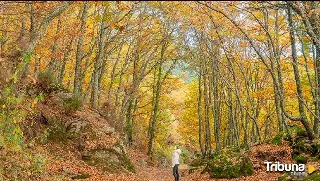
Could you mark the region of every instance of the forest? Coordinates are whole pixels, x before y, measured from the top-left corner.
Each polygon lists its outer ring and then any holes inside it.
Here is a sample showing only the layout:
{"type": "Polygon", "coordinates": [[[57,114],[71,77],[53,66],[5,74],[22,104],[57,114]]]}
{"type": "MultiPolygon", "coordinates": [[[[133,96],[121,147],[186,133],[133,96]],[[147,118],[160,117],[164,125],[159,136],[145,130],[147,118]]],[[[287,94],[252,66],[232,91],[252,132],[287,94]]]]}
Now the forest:
{"type": "Polygon", "coordinates": [[[79,1],[0,1],[0,180],[98,180],[167,181],[174,180],[171,164],[173,150],[177,147],[181,148],[179,172],[181,180],[245,180],[249,181],[256,180],[320,180],[320,2],[316,1],[79,1]],[[303,171],[269,171],[269,165],[264,162],[283,164],[297,164],[304,167],[303,171]]]}

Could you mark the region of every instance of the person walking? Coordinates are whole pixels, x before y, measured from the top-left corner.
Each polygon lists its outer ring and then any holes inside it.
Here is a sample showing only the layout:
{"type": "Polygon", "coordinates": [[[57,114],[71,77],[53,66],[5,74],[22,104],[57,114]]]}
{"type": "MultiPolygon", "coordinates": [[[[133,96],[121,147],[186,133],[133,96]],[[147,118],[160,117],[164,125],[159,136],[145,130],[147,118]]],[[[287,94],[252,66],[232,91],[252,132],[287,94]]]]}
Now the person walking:
{"type": "Polygon", "coordinates": [[[177,147],[179,146],[176,146],[174,152],[173,150],[172,161],[173,173],[175,180],[175,181],[179,181],[179,174],[178,170],[179,164],[179,155],[181,154],[181,150],[177,147]]]}

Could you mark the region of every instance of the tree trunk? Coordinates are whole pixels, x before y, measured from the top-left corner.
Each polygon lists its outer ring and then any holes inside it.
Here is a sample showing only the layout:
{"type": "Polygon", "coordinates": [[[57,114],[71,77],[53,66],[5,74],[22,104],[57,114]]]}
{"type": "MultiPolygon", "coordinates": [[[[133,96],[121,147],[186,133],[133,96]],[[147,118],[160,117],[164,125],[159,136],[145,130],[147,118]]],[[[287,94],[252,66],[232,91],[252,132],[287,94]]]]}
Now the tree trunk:
{"type": "MultiPolygon", "coordinates": [[[[92,93],[92,97],[91,104],[92,108],[96,109],[98,106],[99,88],[100,88],[99,81],[101,74],[102,64],[105,47],[105,36],[106,38],[105,29],[105,25],[104,21],[101,21],[100,24],[99,33],[98,52],[95,63],[94,68],[93,76],[92,93]]],[[[105,16],[107,10],[105,8],[104,13],[105,16]]]]}
{"type": "Polygon", "coordinates": [[[199,74],[198,79],[198,109],[197,107],[198,114],[198,118],[199,134],[198,132],[199,138],[199,144],[201,152],[203,157],[205,156],[205,151],[203,145],[203,140],[202,136],[203,130],[202,113],[202,84],[201,80],[202,74],[202,69],[203,69],[201,61],[200,62],[199,74]]]}
{"type": "Polygon", "coordinates": [[[81,20],[80,31],[80,35],[78,41],[76,53],[75,73],[74,76],[74,94],[79,95],[81,94],[80,89],[81,91],[81,87],[82,81],[81,83],[82,67],[82,62],[84,53],[83,52],[83,48],[84,36],[87,18],[88,11],[90,4],[89,2],[85,2],[82,13],[81,20]]]}
{"type": "Polygon", "coordinates": [[[162,67],[165,49],[166,49],[165,44],[164,42],[161,49],[160,59],[157,68],[158,69],[157,74],[157,80],[155,92],[155,97],[153,111],[153,115],[152,120],[150,126],[148,146],[148,155],[151,156],[153,155],[153,144],[155,136],[155,131],[157,118],[159,106],[160,97],[161,87],[162,67]]]}
{"type": "Polygon", "coordinates": [[[297,56],[296,44],[295,40],[295,36],[293,28],[293,24],[291,10],[291,8],[288,4],[288,14],[289,30],[290,38],[292,53],[292,65],[294,70],[294,74],[298,99],[299,113],[300,113],[301,121],[300,119],[301,122],[304,126],[307,132],[308,136],[310,140],[314,139],[315,137],[313,130],[308,120],[307,119],[306,113],[304,107],[303,99],[303,95],[302,90],[300,77],[299,72],[297,56]]]}

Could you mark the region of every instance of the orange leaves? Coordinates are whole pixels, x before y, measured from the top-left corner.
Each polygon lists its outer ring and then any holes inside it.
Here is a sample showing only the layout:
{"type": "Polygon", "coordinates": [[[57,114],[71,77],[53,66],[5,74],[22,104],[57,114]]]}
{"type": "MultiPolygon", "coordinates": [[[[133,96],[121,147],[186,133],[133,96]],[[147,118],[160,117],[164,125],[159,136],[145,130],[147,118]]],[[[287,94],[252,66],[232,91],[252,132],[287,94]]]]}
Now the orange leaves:
{"type": "Polygon", "coordinates": [[[241,43],[240,41],[240,46],[243,47],[248,47],[249,45],[247,42],[243,41],[241,43]]]}
{"type": "Polygon", "coordinates": [[[125,26],[123,25],[119,25],[116,23],[112,23],[111,25],[110,23],[109,29],[115,29],[121,32],[125,29],[125,26]]]}
{"type": "Polygon", "coordinates": [[[125,2],[118,2],[117,0],[117,6],[118,10],[123,11],[127,11],[131,10],[131,9],[130,5],[125,2]]]}

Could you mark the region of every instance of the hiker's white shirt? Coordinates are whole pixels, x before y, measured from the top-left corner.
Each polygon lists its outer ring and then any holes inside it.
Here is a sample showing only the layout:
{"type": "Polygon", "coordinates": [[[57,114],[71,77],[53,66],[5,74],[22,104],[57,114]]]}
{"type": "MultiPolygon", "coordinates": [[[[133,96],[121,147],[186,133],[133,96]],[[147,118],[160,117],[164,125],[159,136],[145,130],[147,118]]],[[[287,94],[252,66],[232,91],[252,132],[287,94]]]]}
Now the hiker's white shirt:
{"type": "Polygon", "coordinates": [[[172,167],[174,167],[174,165],[179,164],[179,156],[181,152],[181,150],[179,149],[177,149],[173,151],[172,162],[172,167]]]}

